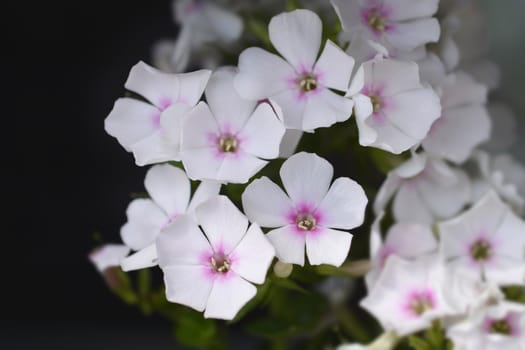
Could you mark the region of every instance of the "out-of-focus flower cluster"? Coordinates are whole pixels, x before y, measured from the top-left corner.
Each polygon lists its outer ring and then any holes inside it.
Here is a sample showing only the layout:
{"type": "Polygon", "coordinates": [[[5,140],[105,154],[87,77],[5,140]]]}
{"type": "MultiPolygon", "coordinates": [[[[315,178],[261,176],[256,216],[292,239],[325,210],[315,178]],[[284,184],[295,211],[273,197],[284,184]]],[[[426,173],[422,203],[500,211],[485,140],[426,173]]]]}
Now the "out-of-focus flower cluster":
{"type": "Polygon", "coordinates": [[[128,204],[127,221],[120,231],[123,245],[106,245],[89,256],[103,274],[118,269],[109,286],[127,301],[141,306],[144,311],[164,314],[177,325],[177,339],[194,346],[220,346],[216,319],[246,322],[248,332],[266,339],[275,346],[295,337],[306,338],[310,348],[385,349],[525,349],[525,168],[509,154],[516,136],[514,114],[504,102],[493,97],[499,83],[498,67],[487,58],[488,35],[483,12],[477,0],[366,0],[229,2],[225,1],[175,0],[173,9],[179,29],[177,39],[154,44],[152,66],[141,61],[132,67],[125,86],[128,93],[117,101],[105,121],[105,130],[133,155],[137,166],[149,166],[144,183],[146,193],[128,204]],[[148,269],[159,265],[163,282],[154,291],[148,269]],[[358,233],[362,242],[351,250],[353,233],[358,233]],[[138,269],[138,288],[129,278],[138,269]]]}

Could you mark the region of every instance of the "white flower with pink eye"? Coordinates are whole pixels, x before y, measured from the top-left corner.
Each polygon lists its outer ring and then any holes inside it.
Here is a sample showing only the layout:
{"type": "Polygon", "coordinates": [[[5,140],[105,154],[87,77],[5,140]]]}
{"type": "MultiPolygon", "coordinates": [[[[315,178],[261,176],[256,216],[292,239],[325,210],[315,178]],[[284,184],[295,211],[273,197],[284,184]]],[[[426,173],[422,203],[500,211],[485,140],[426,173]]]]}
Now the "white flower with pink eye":
{"type": "Polygon", "coordinates": [[[380,225],[383,214],[382,212],[373,223],[370,236],[370,255],[372,268],[365,277],[365,280],[368,290],[372,289],[378,278],[389,257],[394,255],[404,259],[414,259],[437,251],[438,244],[430,227],[416,223],[400,222],[394,224],[388,229],[384,241],[381,234],[380,225]]]}
{"type": "Polygon", "coordinates": [[[431,16],[437,12],[439,0],[333,0],[331,1],[340,20],[344,31],[353,36],[359,35],[377,42],[386,47],[389,52],[395,50],[410,51],[425,44],[438,41],[440,34],[440,27],[438,21],[431,16]]]}
{"type": "Polygon", "coordinates": [[[362,307],[375,316],[385,330],[394,330],[400,337],[429,327],[433,320],[443,317],[452,311],[443,296],[442,290],[444,286],[445,276],[436,256],[431,254],[412,261],[403,260],[396,256],[390,256],[378,280],[369,293],[360,303],[362,307]]]}
{"type": "Polygon", "coordinates": [[[233,183],[245,183],[268,163],[268,159],[276,159],[279,155],[279,149],[281,140],[285,132],[285,128],[274,109],[271,103],[243,99],[238,95],[233,87],[234,69],[224,68],[214,72],[206,88],[205,94],[207,103],[201,102],[188,114],[184,121],[182,131],[181,158],[189,177],[193,179],[208,179],[233,183]]]}
{"type": "Polygon", "coordinates": [[[139,62],[131,70],[125,85],[126,89],[142,96],[148,103],[138,99],[125,97],[117,100],[112,110],[105,120],[105,129],[108,134],[115,137],[126,150],[134,154],[136,164],[141,166],[150,164],[179,159],[181,122],[185,113],[198,103],[211,73],[207,70],[201,70],[193,72],[180,74],[167,74],[149,66],[143,62],[139,62]]]}
{"type": "Polygon", "coordinates": [[[430,158],[423,154],[415,154],[413,157],[389,173],[380,188],[374,202],[374,211],[376,215],[383,211],[393,197],[392,209],[395,220],[402,222],[413,222],[431,225],[437,220],[449,218],[456,214],[469,203],[471,196],[471,188],[469,180],[464,170],[452,167],[442,160],[430,158]]]}
{"type": "Polygon", "coordinates": [[[484,280],[501,285],[511,284],[515,283],[519,284],[523,283],[525,272],[525,222],[513,213],[511,209],[501,201],[495,192],[489,191],[483,198],[467,211],[452,219],[438,224],[441,239],[440,251],[443,259],[451,269],[455,269],[480,280],[484,280]]]}
{"type": "Polygon", "coordinates": [[[251,283],[260,284],[264,283],[267,271],[275,255],[274,249],[257,224],[248,225],[248,220],[226,196],[216,196],[198,206],[195,211],[196,221],[185,215],[178,218],[159,235],[157,242],[159,265],[163,270],[167,299],[172,302],[182,304],[199,311],[205,310],[204,317],[209,318],[233,319],[237,313],[256,293],[256,287],[251,283]]]}
{"type": "Polygon", "coordinates": [[[157,251],[155,245],[155,241],[160,231],[166,227],[177,217],[184,214],[192,215],[196,206],[209,198],[218,194],[220,189],[220,184],[213,181],[204,181],[200,183],[190,201],[191,194],[190,181],[182,169],[166,164],[152,166],[147,172],[144,183],[147,192],[151,198],[141,198],[133,200],[127,208],[127,222],[121,229],[121,238],[126,245],[137,252],[121,261],[121,267],[126,271],[155,266],[157,262],[157,251]]]}
{"type": "Polygon", "coordinates": [[[359,143],[364,146],[370,146],[382,149],[397,154],[407,150],[419,143],[425,138],[435,120],[439,118],[441,111],[439,97],[431,88],[422,86],[420,82],[418,67],[416,63],[387,59],[378,58],[365,62],[362,66],[364,70],[364,85],[360,93],[369,97],[372,105],[372,111],[368,110],[367,106],[362,110],[361,104],[356,103],[355,109],[356,119],[359,131],[359,143]]]}
{"type": "Polygon", "coordinates": [[[102,273],[108,268],[118,266],[120,265],[121,260],[127,256],[130,250],[130,248],[125,245],[119,244],[106,244],[102,246],[97,248],[90,253],[88,257],[91,263],[93,263],[99,272],[102,273]]]}
{"type": "Polygon", "coordinates": [[[422,145],[426,152],[434,156],[446,159],[459,164],[464,162],[472,153],[474,149],[490,138],[491,121],[485,106],[487,95],[487,88],[483,85],[477,83],[467,74],[459,72],[446,77],[441,88],[441,104],[442,108],[441,115],[433,124],[427,137],[423,140],[422,145]]]}
{"type": "Polygon", "coordinates": [[[525,349],[525,305],[504,301],[496,304],[488,306],[465,320],[451,326],[447,331],[447,335],[454,343],[454,349],[463,350],[520,350],[525,349]]]}
{"type": "Polygon", "coordinates": [[[321,127],[327,127],[337,122],[345,121],[352,115],[353,102],[330,90],[347,91],[355,61],[335,44],[328,39],[321,54],[317,60],[322,38],[322,21],[316,14],[308,10],[299,9],[291,12],[279,14],[271,19],[269,26],[269,34],[271,42],[283,58],[259,48],[249,48],[243,51],[239,57],[239,72],[235,79],[235,87],[241,96],[256,100],[271,98],[282,108],[286,128],[308,131],[321,127]]]}
{"type": "Polygon", "coordinates": [[[368,200],[361,186],[349,178],[343,177],[337,179],[331,184],[334,169],[329,162],[315,154],[302,152],[292,156],[284,162],[280,170],[280,176],[286,192],[266,177],[258,178],[248,185],[242,196],[243,208],[249,219],[263,227],[276,228],[268,232],[267,236],[276,249],[276,254],[281,262],[304,265],[305,250],[311,265],[327,264],[340,266],[347,257],[351,244],[352,234],[338,229],[351,229],[363,224],[365,210],[368,200]]]}

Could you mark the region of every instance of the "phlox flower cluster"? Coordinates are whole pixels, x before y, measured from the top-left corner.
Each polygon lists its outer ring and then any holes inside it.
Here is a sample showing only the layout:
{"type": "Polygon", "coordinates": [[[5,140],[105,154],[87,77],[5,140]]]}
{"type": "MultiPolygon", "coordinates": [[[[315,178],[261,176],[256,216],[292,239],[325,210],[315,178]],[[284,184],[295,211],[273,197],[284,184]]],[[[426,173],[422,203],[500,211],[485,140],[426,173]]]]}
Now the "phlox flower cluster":
{"type": "Polygon", "coordinates": [[[176,41],[155,44],[152,67],[141,61],[132,67],[124,86],[133,96],[118,99],[105,120],[105,130],[133,157],[137,166],[149,166],[144,182],[145,196],[130,201],[121,233],[122,244],[109,244],[89,255],[100,272],[116,266],[126,271],[160,267],[166,300],[202,312],[205,318],[235,320],[248,303],[261,303],[259,296],[274,279],[287,280],[286,286],[302,290],[292,271],[305,271],[343,275],[356,266],[351,251],[354,234],[368,235],[368,258],[359,275],[364,278],[366,293],[360,297],[359,306],[375,319],[384,332],[368,345],[359,344],[350,336],[337,349],[391,349],[411,335],[422,343],[435,341],[424,337],[424,330],[436,331],[457,350],[525,349],[525,306],[517,302],[525,297],[525,168],[508,153],[515,139],[515,118],[510,108],[490,95],[499,85],[497,67],[486,58],[484,15],[476,0],[354,0],[304,1],[303,8],[285,11],[279,1],[255,1],[250,6],[226,1],[174,0],[175,18],[180,27],[176,41]],[[337,157],[322,147],[323,143],[339,141],[346,146],[338,152],[357,155],[364,163],[337,157]],[[260,27],[254,16],[258,13],[272,13],[262,32],[249,30],[260,27]],[[319,135],[330,135],[315,149],[303,146],[319,135]],[[222,55],[226,49],[237,53],[234,63],[222,55]]]}

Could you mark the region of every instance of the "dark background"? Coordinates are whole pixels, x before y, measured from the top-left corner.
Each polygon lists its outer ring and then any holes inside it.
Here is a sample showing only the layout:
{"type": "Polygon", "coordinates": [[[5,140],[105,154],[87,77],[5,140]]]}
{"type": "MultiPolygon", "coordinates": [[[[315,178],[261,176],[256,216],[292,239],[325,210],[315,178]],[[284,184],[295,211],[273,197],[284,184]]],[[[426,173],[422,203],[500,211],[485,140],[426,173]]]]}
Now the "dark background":
{"type": "Polygon", "coordinates": [[[87,259],[88,252],[98,244],[93,233],[98,232],[102,242],[119,242],[119,228],[125,221],[125,209],[130,199],[130,192],[143,191],[143,178],[146,169],[135,166],[132,156],[124,151],[115,139],[105,133],[103,123],[115,100],[124,94],[124,84],[130,68],[141,59],[151,64],[150,47],[158,38],[175,37],[177,28],[172,19],[171,0],[142,1],[112,0],[108,1],[35,1],[4,5],[7,40],[3,42],[2,57],[8,61],[3,66],[3,118],[8,124],[3,127],[2,188],[3,209],[0,252],[2,267],[0,275],[0,349],[145,349],[163,349],[174,348],[168,323],[154,317],[147,319],[137,310],[124,304],[106,288],[101,277],[87,259]]]}
{"type": "MultiPolygon", "coordinates": [[[[105,133],[103,123],[115,100],[124,94],[123,85],[132,66],[141,59],[150,64],[150,47],[160,38],[175,37],[177,29],[172,19],[171,0],[96,0],[92,1],[21,1],[4,4],[3,34],[8,36],[2,43],[2,120],[8,122],[2,126],[2,222],[0,234],[0,349],[157,349],[175,349],[168,322],[154,317],[146,319],[139,311],[126,305],[110,292],[97,272],[87,259],[88,252],[100,242],[119,242],[119,228],[125,221],[125,209],[130,199],[130,192],[143,191],[143,179],[146,169],[135,166],[132,156],[124,151],[115,139],[105,133]]],[[[511,84],[506,84],[525,57],[523,31],[517,18],[520,11],[491,13],[495,36],[502,35],[507,41],[496,39],[495,61],[503,63],[503,89],[518,101],[523,101],[522,94],[511,84]],[[517,31],[508,28],[514,23],[517,31]],[[516,21],[508,19],[514,13],[516,21]],[[497,32],[500,24],[504,31],[497,32]]],[[[518,7],[520,2],[509,1],[509,9],[518,7]]],[[[523,90],[519,79],[513,79],[514,84],[523,90]]],[[[524,104],[517,110],[525,111],[524,104]]]]}

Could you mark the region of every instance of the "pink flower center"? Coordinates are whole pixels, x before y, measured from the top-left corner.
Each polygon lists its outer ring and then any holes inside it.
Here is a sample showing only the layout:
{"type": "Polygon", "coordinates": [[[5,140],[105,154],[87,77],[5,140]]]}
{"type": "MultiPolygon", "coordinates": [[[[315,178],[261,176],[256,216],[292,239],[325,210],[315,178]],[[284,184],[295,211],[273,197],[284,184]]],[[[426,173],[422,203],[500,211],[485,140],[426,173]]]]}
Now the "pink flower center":
{"type": "Polygon", "coordinates": [[[389,12],[384,6],[380,5],[374,5],[365,8],[361,10],[361,19],[364,25],[366,25],[375,35],[379,35],[386,31],[390,29],[391,25],[389,23],[389,12]]]}
{"type": "Polygon", "coordinates": [[[427,289],[420,290],[414,291],[409,294],[407,304],[406,302],[405,308],[410,315],[419,317],[427,311],[434,309],[436,304],[434,295],[433,290],[427,289]]]}
{"type": "Polygon", "coordinates": [[[295,221],[296,225],[297,228],[302,231],[310,231],[315,229],[317,224],[317,220],[316,219],[312,214],[308,213],[301,213],[299,214],[298,214],[295,221]]]}
{"type": "Polygon", "coordinates": [[[231,263],[229,259],[225,254],[221,253],[214,253],[210,258],[210,262],[215,272],[220,273],[218,274],[223,274],[227,273],[230,269],[231,267],[231,263]]]}
{"type": "Polygon", "coordinates": [[[237,151],[239,142],[235,136],[229,134],[225,134],[218,138],[217,145],[218,148],[220,152],[225,153],[233,153],[237,151]]]}
{"type": "Polygon", "coordinates": [[[308,92],[313,91],[317,89],[318,85],[317,77],[314,74],[310,73],[306,73],[308,74],[304,74],[297,79],[297,81],[299,88],[302,92],[308,92]]]}
{"type": "Polygon", "coordinates": [[[470,255],[473,260],[477,262],[482,262],[487,261],[491,258],[493,253],[491,243],[486,240],[481,238],[474,242],[470,247],[470,255]]]}

